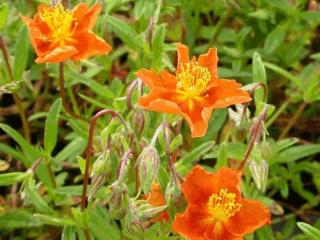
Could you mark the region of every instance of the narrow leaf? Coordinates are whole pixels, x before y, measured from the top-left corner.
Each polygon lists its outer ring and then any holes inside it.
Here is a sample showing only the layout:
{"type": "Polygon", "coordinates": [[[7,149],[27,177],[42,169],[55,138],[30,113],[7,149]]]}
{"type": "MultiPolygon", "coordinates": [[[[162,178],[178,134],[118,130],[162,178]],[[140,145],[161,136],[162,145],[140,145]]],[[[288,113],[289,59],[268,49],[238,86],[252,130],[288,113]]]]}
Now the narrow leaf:
{"type": "Polygon", "coordinates": [[[57,141],[58,135],[58,121],[61,108],[61,99],[59,98],[54,102],[49,111],[45,124],[44,141],[44,145],[45,151],[50,155],[55,146],[57,141]]]}

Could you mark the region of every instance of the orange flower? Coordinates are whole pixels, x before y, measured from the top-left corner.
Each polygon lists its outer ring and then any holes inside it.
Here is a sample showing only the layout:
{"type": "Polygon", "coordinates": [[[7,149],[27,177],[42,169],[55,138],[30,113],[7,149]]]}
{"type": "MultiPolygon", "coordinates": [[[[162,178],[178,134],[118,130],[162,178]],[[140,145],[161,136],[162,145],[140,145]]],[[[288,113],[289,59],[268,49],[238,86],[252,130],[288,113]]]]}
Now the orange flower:
{"type": "MultiPolygon", "coordinates": [[[[166,205],[166,203],[165,199],[161,190],[161,187],[159,183],[154,183],[151,188],[151,190],[147,197],[147,200],[149,204],[155,207],[159,207],[165,205],[166,205]]],[[[168,213],[165,211],[163,211],[163,212],[159,214],[160,215],[156,217],[152,219],[151,218],[151,222],[160,222],[163,220],[164,220],[168,221],[169,219],[168,213]]]]}
{"type": "Polygon", "coordinates": [[[37,13],[33,19],[21,15],[22,20],[27,24],[30,34],[31,43],[35,50],[38,57],[36,60],[37,63],[48,63],[46,62],[57,63],[70,59],[74,61],[78,61],[94,55],[98,55],[105,54],[111,51],[111,46],[107,44],[104,40],[98,37],[91,31],[95,24],[97,16],[101,10],[101,4],[95,4],[89,9],[85,3],[80,3],[75,8],[70,11],[64,8],[63,4],[58,4],[52,7],[50,7],[44,4],[39,5],[37,13]]]}
{"type": "Polygon", "coordinates": [[[217,50],[214,48],[210,48],[207,54],[201,55],[197,62],[194,56],[190,61],[189,58],[188,47],[180,43],[177,44],[178,60],[177,69],[175,75],[171,74],[166,71],[161,71],[159,75],[153,70],[141,69],[136,74],[151,90],[147,95],[139,98],[139,104],[148,110],[181,115],[186,119],[191,129],[192,137],[200,137],[205,135],[208,126],[208,122],[213,109],[227,107],[234,104],[238,104],[250,101],[251,99],[248,93],[240,89],[241,85],[233,80],[228,80],[218,79],[217,70],[217,61],[218,63],[217,50]]]}
{"type": "Polygon", "coordinates": [[[188,206],[185,212],[181,214],[176,214],[172,227],[174,231],[191,240],[242,240],[243,235],[254,232],[258,228],[270,222],[270,214],[269,210],[257,201],[245,199],[241,198],[240,185],[241,175],[239,171],[233,170],[229,168],[222,168],[215,173],[209,173],[199,166],[195,166],[188,175],[182,185],[182,190],[188,202],[188,206]]]}

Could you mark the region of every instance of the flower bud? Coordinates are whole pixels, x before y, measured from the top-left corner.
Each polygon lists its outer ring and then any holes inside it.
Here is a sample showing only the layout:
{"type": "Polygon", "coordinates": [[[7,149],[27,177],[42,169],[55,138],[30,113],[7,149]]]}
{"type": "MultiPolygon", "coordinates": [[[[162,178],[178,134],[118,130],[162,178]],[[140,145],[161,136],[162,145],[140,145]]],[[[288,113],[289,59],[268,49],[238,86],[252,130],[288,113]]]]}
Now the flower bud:
{"type": "Polygon", "coordinates": [[[268,163],[264,160],[263,160],[259,162],[255,161],[252,161],[250,165],[250,169],[252,174],[253,179],[257,187],[261,192],[265,192],[268,178],[268,163]]]}
{"type": "Polygon", "coordinates": [[[97,174],[99,175],[105,172],[107,168],[107,163],[110,155],[110,151],[107,151],[106,154],[99,156],[95,162],[93,164],[92,168],[92,172],[95,176],[97,174]]]}
{"type": "Polygon", "coordinates": [[[125,225],[125,231],[130,237],[130,235],[134,237],[136,239],[144,239],[144,228],[142,222],[138,220],[134,220],[130,221],[127,221],[125,225]]]}
{"type": "Polygon", "coordinates": [[[137,163],[138,170],[140,183],[142,190],[145,193],[149,192],[152,184],[157,176],[160,164],[160,158],[156,149],[152,146],[147,146],[149,147],[144,148],[142,152],[138,158],[137,163]]]}
{"type": "Polygon", "coordinates": [[[129,196],[128,195],[128,190],[127,186],[123,183],[117,181],[111,185],[111,196],[108,202],[111,215],[115,218],[120,220],[124,218],[127,213],[128,209],[129,196]]]}
{"type": "Polygon", "coordinates": [[[128,212],[124,220],[125,226],[125,231],[126,235],[134,237],[136,239],[144,239],[144,229],[142,221],[141,221],[139,212],[138,212],[136,207],[132,201],[133,200],[129,200],[128,208],[128,212]]]}
{"type": "Polygon", "coordinates": [[[141,204],[137,209],[139,213],[141,221],[147,221],[157,217],[168,207],[167,205],[159,206],[155,207],[149,204],[141,204]]]}
{"type": "Polygon", "coordinates": [[[167,186],[165,193],[165,198],[167,203],[170,207],[170,209],[175,209],[176,212],[180,212],[184,210],[187,204],[186,199],[185,200],[183,193],[182,195],[180,183],[176,182],[172,176],[167,186]]]}

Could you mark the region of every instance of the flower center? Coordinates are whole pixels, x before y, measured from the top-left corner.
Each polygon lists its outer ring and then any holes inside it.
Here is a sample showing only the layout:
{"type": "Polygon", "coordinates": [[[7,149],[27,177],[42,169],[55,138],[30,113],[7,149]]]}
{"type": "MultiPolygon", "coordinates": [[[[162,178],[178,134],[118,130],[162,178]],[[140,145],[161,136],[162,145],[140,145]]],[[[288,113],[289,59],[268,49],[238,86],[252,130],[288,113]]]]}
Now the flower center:
{"type": "Polygon", "coordinates": [[[236,214],[240,209],[242,205],[240,203],[236,202],[236,194],[231,192],[231,193],[226,189],[221,189],[218,194],[213,194],[211,195],[207,204],[208,208],[209,211],[217,222],[221,222],[225,221],[236,214]]]}
{"type": "Polygon", "coordinates": [[[181,70],[177,77],[178,82],[177,86],[178,90],[176,90],[179,95],[178,100],[183,101],[187,100],[189,104],[189,108],[192,109],[193,105],[193,101],[199,101],[202,99],[201,96],[207,89],[207,85],[211,78],[211,74],[207,68],[202,66],[195,62],[190,62],[181,64],[181,70]]]}
{"type": "Polygon", "coordinates": [[[54,43],[56,43],[61,46],[65,45],[66,41],[72,41],[71,37],[74,31],[74,28],[72,31],[71,27],[74,20],[73,14],[70,11],[66,10],[62,4],[58,4],[53,7],[49,8],[46,8],[41,15],[41,19],[45,22],[51,31],[52,32],[51,39],[54,43]]]}

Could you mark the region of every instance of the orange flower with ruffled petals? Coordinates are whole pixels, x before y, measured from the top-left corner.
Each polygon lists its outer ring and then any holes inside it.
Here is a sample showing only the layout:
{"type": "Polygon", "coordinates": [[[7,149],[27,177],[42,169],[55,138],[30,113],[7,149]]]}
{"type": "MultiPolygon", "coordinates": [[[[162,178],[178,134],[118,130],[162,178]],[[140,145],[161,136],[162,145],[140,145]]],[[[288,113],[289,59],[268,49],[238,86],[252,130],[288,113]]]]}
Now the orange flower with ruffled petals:
{"type": "Polygon", "coordinates": [[[268,209],[259,202],[254,200],[243,199],[240,190],[241,172],[227,168],[221,168],[215,173],[210,173],[206,171],[198,165],[191,170],[182,185],[182,190],[188,202],[188,206],[184,213],[180,214],[176,214],[172,227],[174,231],[191,240],[243,240],[243,235],[254,232],[258,228],[270,222],[270,213],[268,209]]]}
{"type": "Polygon", "coordinates": [[[214,48],[210,48],[207,54],[201,55],[197,62],[194,56],[190,61],[188,47],[180,43],[177,44],[178,59],[178,63],[175,75],[171,74],[166,71],[161,71],[159,75],[153,70],[141,69],[136,74],[151,90],[147,95],[143,96],[139,99],[139,104],[146,109],[153,111],[182,115],[185,118],[191,129],[192,137],[200,137],[205,135],[208,127],[208,122],[213,109],[224,108],[234,104],[240,104],[251,100],[249,94],[241,89],[241,85],[234,80],[230,80],[218,79],[217,70],[217,61],[218,63],[217,50],[214,48]]]}
{"type": "Polygon", "coordinates": [[[62,62],[68,59],[75,61],[79,61],[95,55],[105,54],[111,51],[112,47],[103,40],[104,39],[98,37],[91,31],[95,24],[97,16],[101,10],[101,4],[95,4],[89,9],[85,3],[79,3],[74,9],[70,10],[65,9],[61,3],[51,7],[44,4],[39,5],[36,15],[32,18],[21,16],[22,20],[27,24],[30,34],[31,43],[35,50],[38,57],[36,60],[37,63],[55,63],[62,62]]]}
{"type": "MultiPolygon", "coordinates": [[[[166,203],[165,199],[161,190],[161,187],[159,183],[154,183],[152,185],[150,193],[147,196],[147,202],[151,205],[155,207],[158,207],[166,205],[166,203]]],[[[160,222],[164,220],[167,221],[169,220],[169,216],[167,212],[165,211],[163,211],[163,212],[159,214],[160,215],[156,217],[152,219],[151,218],[151,222],[160,222]]]]}

